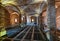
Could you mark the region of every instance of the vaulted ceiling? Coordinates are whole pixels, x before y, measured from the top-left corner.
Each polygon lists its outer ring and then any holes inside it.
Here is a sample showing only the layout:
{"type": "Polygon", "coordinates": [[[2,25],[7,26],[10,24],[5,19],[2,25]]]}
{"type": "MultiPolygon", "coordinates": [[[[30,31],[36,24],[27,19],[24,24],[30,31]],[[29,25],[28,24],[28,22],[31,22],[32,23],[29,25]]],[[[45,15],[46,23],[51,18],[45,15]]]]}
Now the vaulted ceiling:
{"type": "MultiPolygon", "coordinates": [[[[23,12],[27,13],[27,14],[34,15],[34,14],[39,14],[42,8],[46,8],[47,5],[45,3],[43,4],[43,1],[45,2],[47,2],[47,0],[8,0],[9,1],[5,0],[5,2],[3,1],[3,3],[7,4],[6,3],[10,3],[15,5],[22,9],[21,10],[23,10],[23,12]],[[43,4],[45,6],[43,7],[41,4],[43,4]],[[7,2],[10,1],[10,2],[7,2]],[[12,3],[11,3],[12,2],[12,3]]],[[[60,0],[55,0],[56,3],[56,6],[60,7],[60,0]]]]}
{"type": "Polygon", "coordinates": [[[18,7],[19,5],[21,9],[22,8],[24,12],[30,15],[39,14],[40,12],[40,7],[41,3],[45,0],[18,0],[20,1],[17,0],[18,4],[18,7]]]}
{"type": "MultiPolygon", "coordinates": [[[[47,6],[46,3],[44,3],[44,8],[41,4],[43,4],[42,2],[44,2],[42,1],[47,2],[47,0],[17,0],[18,3],[21,8],[25,10],[23,11],[27,13],[28,14],[32,14],[30,15],[35,14],[41,13],[40,12],[43,7],[44,10],[47,6]]],[[[60,7],[60,0],[55,0],[55,5],[58,7],[60,7]]]]}

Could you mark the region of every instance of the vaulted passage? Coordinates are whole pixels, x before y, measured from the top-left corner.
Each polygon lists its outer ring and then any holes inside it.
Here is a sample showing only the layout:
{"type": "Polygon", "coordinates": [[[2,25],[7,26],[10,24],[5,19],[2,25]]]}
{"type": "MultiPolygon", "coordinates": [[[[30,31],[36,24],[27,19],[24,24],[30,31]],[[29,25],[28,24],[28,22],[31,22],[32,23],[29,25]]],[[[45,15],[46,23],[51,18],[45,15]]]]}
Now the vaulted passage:
{"type": "Polygon", "coordinates": [[[0,41],[60,41],[60,0],[0,0],[0,41]]]}

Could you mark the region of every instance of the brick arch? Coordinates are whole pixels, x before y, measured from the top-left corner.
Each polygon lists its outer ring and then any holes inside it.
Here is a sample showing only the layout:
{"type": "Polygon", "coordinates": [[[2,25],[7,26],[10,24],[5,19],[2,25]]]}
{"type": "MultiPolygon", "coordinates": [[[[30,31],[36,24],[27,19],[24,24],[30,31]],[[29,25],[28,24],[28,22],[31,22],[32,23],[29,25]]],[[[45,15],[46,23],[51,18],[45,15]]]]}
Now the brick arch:
{"type": "MultiPolygon", "coordinates": [[[[57,9],[56,7],[56,21],[57,29],[59,29],[60,27],[60,5],[57,9]]],[[[42,11],[42,16],[43,18],[42,17],[43,23],[47,24],[47,14],[46,9],[43,13],[42,11]]]]}
{"type": "Polygon", "coordinates": [[[55,10],[57,10],[56,15],[56,20],[57,28],[60,28],[60,7],[59,7],[55,10]]]}
{"type": "Polygon", "coordinates": [[[16,12],[14,12],[10,14],[10,24],[12,25],[19,24],[19,14],[16,12]]]}
{"type": "Polygon", "coordinates": [[[42,15],[44,24],[47,25],[47,14],[45,10],[42,15]]]}
{"type": "Polygon", "coordinates": [[[0,26],[6,27],[10,25],[10,18],[9,20],[10,16],[9,18],[10,14],[6,8],[0,5],[0,26]],[[2,20],[2,18],[3,18],[3,19],[2,20]],[[8,20],[8,21],[7,22],[7,20],[8,20]],[[3,26],[3,24],[4,24],[4,25],[3,26]]]}

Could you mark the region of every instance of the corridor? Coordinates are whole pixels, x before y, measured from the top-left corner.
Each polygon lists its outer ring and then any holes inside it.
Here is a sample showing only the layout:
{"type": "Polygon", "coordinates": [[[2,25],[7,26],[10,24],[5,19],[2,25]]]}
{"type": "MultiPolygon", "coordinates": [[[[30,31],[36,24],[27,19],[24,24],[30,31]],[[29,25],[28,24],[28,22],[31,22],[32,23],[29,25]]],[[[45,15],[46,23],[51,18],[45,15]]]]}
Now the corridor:
{"type": "Polygon", "coordinates": [[[60,41],[60,0],[0,0],[0,41],[60,41]]]}
{"type": "Polygon", "coordinates": [[[8,41],[11,40],[9,41],[48,41],[47,37],[45,37],[45,36],[41,30],[40,31],[39,27],[35,26],[27,26],[22,28],[21,27],[13,29],[11,29],[7,30],[7,35],[6,39],[5,39],[2,41],[7,41],[7,40],[8,39],[10,39],[8,41]]]}

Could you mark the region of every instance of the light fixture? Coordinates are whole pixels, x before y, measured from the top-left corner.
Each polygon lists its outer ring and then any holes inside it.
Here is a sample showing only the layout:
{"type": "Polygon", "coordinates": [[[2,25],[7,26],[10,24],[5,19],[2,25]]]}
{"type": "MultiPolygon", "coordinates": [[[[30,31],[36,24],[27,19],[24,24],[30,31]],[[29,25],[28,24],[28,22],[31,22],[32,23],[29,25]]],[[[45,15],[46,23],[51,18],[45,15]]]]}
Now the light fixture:
{"type": "Polygon", "coordinates": [[[34,22],[34,19],[32,19],[32,22],[34,22]]]}
{"type": "Polygon", "coordinates": [[[55,6],[55,8],[58,8],[58,6],[55,6]]]}
{"type": "Polygon", "coordinates": [[[23,17],[21,17],[21,18],[23,22],[23,17]]]}
{"type": "Polygon", "coordinates": [[[21,18],[23,22],[25,16],[22,16],[21,18]]]}
{"type": "Polygon", "coordinates": [[[57,4],[56,6],[55,4],[55,8],[58,8],[57,4]]]}
{"type": "Polygon", "coordinates": [[[15,22],[17,22],[17,18],[15,18],[15,22]]]}

